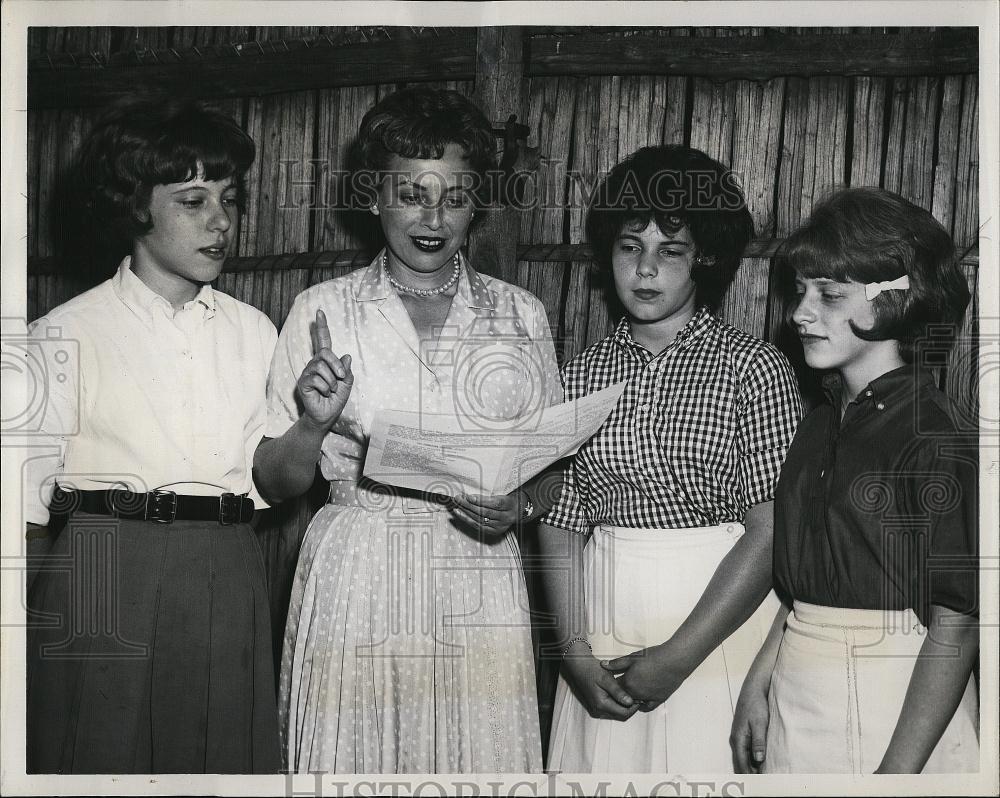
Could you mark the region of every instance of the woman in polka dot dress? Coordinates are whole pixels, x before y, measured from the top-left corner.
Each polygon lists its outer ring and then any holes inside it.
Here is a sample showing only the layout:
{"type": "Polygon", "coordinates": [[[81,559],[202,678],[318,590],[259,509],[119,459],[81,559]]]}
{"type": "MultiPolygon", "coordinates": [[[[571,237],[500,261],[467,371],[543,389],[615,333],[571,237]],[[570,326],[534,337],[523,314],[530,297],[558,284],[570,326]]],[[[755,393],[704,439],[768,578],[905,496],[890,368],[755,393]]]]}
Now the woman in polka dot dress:
{"type": "Polygon", "coordinates": [[[279,706],[287,768],[297,772],[387,773],[530,772],[542,769],[528,607],[513,524],[536,514],[528,487],[507,496],[460,496],[447,503],[438,496],[393,490],[360,476],[373,420],[385,409],[454,414],[457,429],[530,414],[562,399],[561,387],[545,311],[538,299],[524,290],[476,272],[460,252],[475,210],[475,184],[492,168],[495,143],[489,124],[476,107],[456,92],[414,88],[386,97],[364,116],[357,143],[359,159],[372,180],[370,209],[380,222],[387,246],[368,267],[311,288],[297,298],[281,333],[269,380],[269,434],[256,459],[259,484],[274,499],[300,494],[311,484],[316,461],[330,484],[329,503],[315,515],[305,535],[293,586],[281,667],[279,706]],[[325,401],[329,424],[318,424],[304,406],[325,401]]]}

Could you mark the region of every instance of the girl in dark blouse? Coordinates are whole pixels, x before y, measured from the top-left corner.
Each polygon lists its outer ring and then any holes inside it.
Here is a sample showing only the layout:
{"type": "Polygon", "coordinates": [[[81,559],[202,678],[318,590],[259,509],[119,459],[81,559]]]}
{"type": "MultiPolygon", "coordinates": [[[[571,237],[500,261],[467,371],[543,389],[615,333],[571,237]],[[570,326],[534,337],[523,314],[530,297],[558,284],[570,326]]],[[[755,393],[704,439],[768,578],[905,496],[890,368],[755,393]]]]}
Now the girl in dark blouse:
{"type": "Polygon", "coordinates": [[[775,499],[774,581],[794,603],[782,609],[744,684],[736,711],[731,741],[739,769],[745,772],[966,772],[979,768],[975,683],[970,677],[978,651],[977,606],[977,441],[958,430],[948,401],[922,366],[932,363],[970,301],[967,285],[956,264],[952,239],[930,214],[888,191],[852,188],[829,197],[779,251],[776,266],[793,292],[790,317],[811,367],[830,372],[825,381],[828,402],[819,406],[801,423],[782,468],[775,499]]]}

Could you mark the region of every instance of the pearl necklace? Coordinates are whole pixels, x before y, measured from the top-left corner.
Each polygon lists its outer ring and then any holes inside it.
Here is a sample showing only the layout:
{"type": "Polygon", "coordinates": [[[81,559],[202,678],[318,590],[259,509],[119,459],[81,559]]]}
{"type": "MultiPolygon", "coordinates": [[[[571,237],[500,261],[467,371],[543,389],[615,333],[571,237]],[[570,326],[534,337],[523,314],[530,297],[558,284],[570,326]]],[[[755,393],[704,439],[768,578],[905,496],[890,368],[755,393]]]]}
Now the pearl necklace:
{"type": "Polygon", "coordinates": [[[404,284],[395,279],[389,271],[386,254],[384,251],[382,257],[382,267],[391,285],[397,290],[419,296],[427,297],[442,294],[448,290],[458,281],[460,274],[460,259],[459,254],[457,251],[453,258],[454,267],[450,278],[443,284],[437,288],[429,289],[423,289],[410,286],[404,284]]]}

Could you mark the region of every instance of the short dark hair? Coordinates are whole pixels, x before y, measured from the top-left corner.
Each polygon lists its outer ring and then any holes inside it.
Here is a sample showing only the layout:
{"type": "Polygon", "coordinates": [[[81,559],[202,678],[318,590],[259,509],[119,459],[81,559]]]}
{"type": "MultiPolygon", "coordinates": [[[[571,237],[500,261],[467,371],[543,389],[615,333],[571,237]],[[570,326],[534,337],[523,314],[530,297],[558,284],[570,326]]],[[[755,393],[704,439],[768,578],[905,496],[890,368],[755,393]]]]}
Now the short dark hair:
{"type": "Polygon", "coordinates": [[[353,167],[378,174],[385,170],[391,157],[395,155],[405,158],[441,159],[448,144],[456,144],[463,149],[476,179],[472,194],[481,203],[485,201],[484,188],[487,184],[489,174],[497,169],[497,142],[490,123],[479,108],[468,98],[456,91],[414,85],[385,97],[369,110],[362,119],[352,156],[353,167]]]}
{"type": "Polygon", "coordinates": [[[587,217],[587,236],[600,267],[610,270],[613,245],[624,229],[643,230],[653,221],[667,235],[687,226],[699,256],[690,274],[696,285],[696,302],[716,311],[739,266],[743,252],[753,236],[753,222],[737,179],[730,169],[699,150],[678,145],[643,147],[616,165],[595,192],[587,217]]]}
{"type": "MultiPolygon", "coordinates": [[[[796,272],[805,278],[826,278],[841,282],[853,281],[863,283],[890,281],[907,275],[910,289],[884,291],[872,300],[874,325],[868,330],[851,325],[853,332],[864,341],[898,340],[902,358],[913,361],[915,340],[926,335],[930,324],[952,325],[953,336],[970,300],[970,290],[959,266],[952,237],[928,211],[894,193],[882,189],[861,187],[838,190],[817,205],[806,223],[785,240],[774,257],[788,324],[798,302],[793,289],[796,272]]],[[[946,340],[945,329],[937,340],[946,340]]]]}
{"type": "Polygon", "coordinates": [[[205,180],[218,180],[234,177],[240,207],[244,197],[244,177],[255,157],[254,141],[230,116],[192,101],[149,97],[128,99],[116,105],[99,120],[81,145],[73,180],[78,201],[88,210],[98,228],[108,233],[118,245],[130,247],[135,238],[153,229],[148,209],[154,186],[188,181],[199,175],[199,164],[205,180]]]}

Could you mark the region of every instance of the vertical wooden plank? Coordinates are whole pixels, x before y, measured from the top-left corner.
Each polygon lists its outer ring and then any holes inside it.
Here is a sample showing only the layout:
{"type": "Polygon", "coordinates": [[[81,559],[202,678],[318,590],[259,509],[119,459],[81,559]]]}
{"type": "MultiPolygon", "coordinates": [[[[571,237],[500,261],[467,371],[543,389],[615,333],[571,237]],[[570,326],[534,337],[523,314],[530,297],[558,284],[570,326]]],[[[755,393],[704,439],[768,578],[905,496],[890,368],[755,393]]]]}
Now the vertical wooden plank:
{"type": "MultiPolygon", "coordinates": [[[[54,218],[54,193],[58,174],[61,112],[57,110],[42,110],[34,113],[39,131],[37,175],[37,213],[36,254],[40,257],[53,256],[55,249],[52,229],[54,218]]],[[[40,286],[44,286],[44,281],[40,281],[40,286]]]]}
{"type": "Polygon", "coordinates": [[[779,150],[784,79],[778,78],[765,82],[737,81],[735,88],[735,114],[733,140],[730,166],[741,182],[758,237],[771,237],[774,233],[774,190],[780,154],[779,150]]]}
{"type": "Polygon", "coordinates": [[[900,194],[921,207],[930,210],[933,197],[934,163],[939,87],[940,78],[917,77],[909,79],[910,91],[908,99],[906,131],[904,138],[905,144],[900,194]]]}
{"type": "Polygon", "coordinates": [[[251,28],[247,26],[213,26],[208,29],[207,43],[216,45],[235,44],[241,44],[250,40],[251,32],[251,28]]]}
{"type": "Polygon", "coordinates": [[[805,219],[819,200],[835,188],[844,185],[849,87],[847,79],[838,77],[809,78],[806,132],[804,141],[803,174],[799,212],[800,219],[805,219]]]}
{"type": "MultiPolygon", "coordinates": [[[[598,95],[596,112],[597,122],[594,137],[584,145],[594,148],[591,161],[593,165],[592,184],[595,189],[617,163],[628,153],[621,143],[619,126],[620,120],[619,107],[621,100],[621,78],[617,76],[599,78],[597,83],[598,95]]],[[[613,297],[611,293],[610,282],[605,280],[598,267],[589,281],[590,298],[586,342],[587,346],[605,337],[612,331],[617,320],[612,314],[613,297]]],[[[585,228],[586,209],[583,209],[580,218],[581,230],[585,228]]]]}
{"type": "MultiPolygon", "coordinates": [[[[565,189],[575,97],[574,78],[536,78],[528,83],[530,98],[528,124],[533,133],[529,145],[541,147],[541,157],[533,197],[526,192],[525,199],[534,205],[525,213],[521,243],[562,242],[565,212],[565,189]]],[[[558,336],[565,263],[554,262],[523,262],[518,263],[518,282],[538,297],[545,306],[553,336],[558,336]]]]}
{"type": "MultiPolygon", "coordinates": [[[[736,99],[731,168],[740,179],[757,236],[768,237],[774,233],[774,188],[778,169],[782,100],[784,92],[784,79],[779,78],[765,82],[736,81],[736,99]]],[[[768,279],[770,263],[769,259],[749,258],[743,260],[721,308],[722,319],[758,337],[766,336],[768,301],[768,279]]]]}
{"type": "Polygon", "coordinates": [[[47,53],[49,43],[48,28],[43,26],[29,26],[27,34],[28,41],[27,45],[29,58],[43,55],[47,53]]]}
{"type": "Polygon", "coordinates": [[[36,123],[42,127],[38,149],[37,230],[36,251],[39,256],[43,257],[56,255],[68,243],[67,235],[75,231],[70,224],[72,210],[67,203],[67,178],[84,136],[93,124],[95,112],[90,110],[62,109],[39,111],[36,123]]]}
{"type": "Polygon", "coordinates": [[[347,226],[346,211],[332,206],[344,202],[349,180],[345,173],[348,168],[348,155],[350,147],[356,136],[362,117],[376,102],[376,86],[366,86],[325,90],[318,93],[317,124],[318,130],[316,160],[319,181],[317,195],[319,206],[314,221],[313,250],[336,250],[361,248],[370,245],[347,226]]]}
{"type": "MultiPolygon", "coordinates": [[[[694,78],[691,123],[690,146],[699,149],[724,164],[729,165],[732,153],[735,118],[736,96],[738,81],[721,82],[704,78],[694,78]]],[[[755,35],[761,31],[755,28],[717,28],[696,28],[696,35],[706,37],[725,37],[755,35]]]]}
{"type": "Polygon", "coordinates": [[[241,231],[240,250],[243,255],[263,255],[306,251],[309,247],[310,197],[315,195],[315,187],[311,183],[310,163],[315,119],[314,97],[312,92],[296,92],[249,100],[247,130],[254,137],[260,154],[248,178],[249,185],[258,185],[256,195],[249,198],[246,224],[241,231]]]}
{"type": "Polygon", "coordinates": [[[321,28],[317,26],[268,26],[258,28],[258,39],[263,40],[267,39],[288,41],[295,40],[306,40],[314,38],[320,34],[321,28]]]}
{"type": "Polygon", "coordinates": [[[124,52],[128,52],[135,49],[136,43],[138,39],[138,28],[130,26],[123,26],[117,29],[117,34],[113,48],[113,52],[119,53],[124,52]]]}
{"type": "Polygon", "coordinates": [[[897,193],[901,193],[903,178],[903,164],[905,149],[905,141],[907,101],[909,90],[907,78],[894,78],[891,84],[889,130],[883,173],[882,187],[897,193]]]}
{"type": "Polygon", "coordinates": [[[268,145],[277,143],[277,147],[268,146],[266,152],[277,154],[280,166],[278,188],[280,200],[277,206],[279,213],[272,244],[274,253],[284,253],[308,251],[310,243],[310,225],[312,210],[309,204],[315,193],[310,162],[312,158],[315,129],[315,96],[313,92],[295,92],[280,103],[280,114],[274,121],[280,120],[277,127],[266,131],[268,145]],[[279,139],[275,141],[274,136],[276,132],[279,139]]]}
{"type": "Polygon", "coordinates": [[[236,288],[236,273],[223,271],[216,280],[214,284],[215,289],[231,296],[235,296],[236,288]]]}
{"type": "MultiPolygon", "coordinates": [[[[685,144],[686,124],[690,109],[687,108],[687,88],[689,79],[685,76],[671,76],[666,79],[667,87],[667,104],[663,132],[663,144],[685,144]]],[[[686,37],[690,35],[690,31],[685,28],[671,28],[664,32],[669,36],[677,36],[686,37]]]]}
{"type": "Polygon", "coordinates": [[[158,26],[156,27],[138,27],[134,29],[134,33],[125,50],[159,50],[169,48],[172,34],[172,27],[166,26],[158,26]]]}
{"type": "Polygon", "coordinates": [[[26,281],[26,296],[25,319],[29,323],[37,319],[42,315],[39,309],[39,276],[28,273],[26,281]]]}
{"type": "Polygon", "coordinates": [[[857,76],[854,81],[852,141],[850,184],[854,186],[865,186],[878,187],[881,183],[886,87],[886,77],[857,76]]]}
{"type": "Polygon", "coordinates": [[[941,107],[938,116],[937,159],[934,169],[934,179],[931,212],[949,231],[953,228],[955,213],[956,172],[958,155],[962,84],[962,75],[946,76],[943,80],[941,107]]]}
{"type": "Polygon", "coordinates": [[[769,296],[768,292],[770,259],[762,258],[744,258],[724,299],[720,314],[726,322],[752,335],[764,339],[767,334],[766,328],[769,296]]]}
{"type": "Polygon", "coordinates": [[[647,76],[630,76],[622,78],[621,87],[624,101],[619,108],[619,157],[623,158],[646,146],[655,146],[663,143],[663,134],[666,115],[668,85],[666,78],[647,76]]]}
{"type": "Polygon", "coordinates": [[[210,28],[206,26],[178,26],[172,29],[171,48],[176,50],[189,49],[193,47],[209,44],[211,39],[210,28]]]}
{"type": "Polygon", "coordinates": [[[956,170],[955,211],[953,235],[958,246],[964,248],[977,244],[979,237],[979,206],[978,181],[979,159],[978,139],[979,117],[978,75],[966,75],[964,79],[961,113],[960,117],[958,154],[956,170]]]}
{"type": "Polygon", "coordinates": [[[291,269],[283,271],[281,285],[281,289],[276,306],[275,326],[280,329],[283,325],[286,318],[296,297],[308,287],[309,269],[291,269]]]}
{"type": "Polygon", "coordinates": [[[36,317],[40,317],[44,315],[55,306],[51,301],[51,291],[52,281],[50,276],[46,275],[39,275],[36,282],[37,290],[37,304],[36,317]]]}
{"type": "MultiPolygon", "coordinates": [[[[476,87],[473,97],[488,119],[496,124],[506,120],[512,114],[524,119],[522,96],[524,68],[523,30],[516,26],[479,28],[477,34],[476,87]]],[[[482,210],[483,218],[470,237],[470,257],[476,269],[514,283],[517,278],[516,243],[519,239],[522,213],[515,208],[492,208],[482,210]]]]}
{"type": "Polygon", "coordinates": [[[734,108],[736,100],[736,87],[734,81],[719,82],[697,77],[694,79],[694,90],[692,110],[690,146],[703,151],[713,158],[725,164],[729,162],[732,152],[732,144],[734,124],[734,108]]]}
{"type": "MultiPolygon", "coordinates": [[[[598,182],[596,163],[598,132],[598,108],[601,78],[587,78],[576,81],[576,98],[573,123],[573,138],[569,149],[573,172],[567,188],[569,239],[572,244],[585,241],[585,223],[587,204],[598,182]]],[[[570,263],[562,323],[564,342],[561,354],[563,362],[567,362],[585,349],[588,344],[589,317],[593,311],[593,293],[592,278],[594,270],[590,260],[570,263]]]]}
{"type": "Polygon", "coordinates": [[[72,53],[81,55],[92,53],[105,55],[109,54],[112,29],[108,27],[94,27],[73,26],[65,28],[63,44],[63,52],[72,53]]]}
{"type": "Polygon", "coordinates": [[[669,77],[665,79],[667,102],[663,130],[663,144],[683,145],[685,138],[685,124],[687,116],[687,84],[688,78],[683,77],[669,77]]]}
{"type": "Polygon", "coordinates": [[[257,155],[245,178],[248,189],[245,209],[241,219],[238,246],[238,253],[242,256],[251,256],[259,254],[257,248],[258,231],[263,187],[262,179],[264,162],[270,157],[263,140],[264,120],[264,103],[262,98],[251,98],[246,101],[244,129],[255,141],[257,155]]]}
{"type": "Polygon", "coordinates": [[[801,223],[801,209],[806,129],[808,110],[808,82],[803,78],[791,77],[786,81],[786,95],[783,125],[783,140],[775,205],[775,236],[785,237],[801,223]]]}
{"type": "Polygon", "coordinates": [[[40,148],[42,133],[40,126],[43,112],[28,110],[26,119],[27,141],[26,188],[27,212],[26,223],[27,243],[26,250],[28,257],[39,256],[39,212],[40,148]]]}
{"type": "MultiPolygon", "coordinates": [[[[796,77],[788,77],[785,84],[785,99],[782,123],[782,143],[779,157],[778,178],[774,200],[774,236],[785,237],[801,223],[801,209],[806,130],[808,111],[808,80],[796,77]]],[[[782,323],[783,310],[778,291],[774,289],[778,276],[772,272],[769,276],[769,285],[767,307],[767,340],[777,343],[793,361],[796,354],[801,358],[801,348],[796,351],[797,339],[791,348],[783,345],[786,331],[782,323]]]]}
{"type": "Polygon", "coordinates": [[[66,27],[61,27],[52,26],[43,28],[45,39],[44,51],[48,53],[59,53],[64,52],[64,46],[66,34],[66,27]]]}
{"type": "MultiPolygon", "coordinates": [[[[671,81],[661,78],[608,76],[587,79],[578,83],[578,102],[574,119],[575,139],[572,149],[575,178],[570,187],[570,241],[584,241],[587,206],[592,193],[615,165],[642,147],[662,144],[667,125],[674,141],[683,138],[683,122],[677,118],[684,108],[684,96],[670,98],[671,81]]],[[[607,283],[594,263],[578,262],[572,265],[567,288],[563,319],[567,359],[611,332],[617,319],[612,318],[607,283]]],[[[675,90],[683,92],[683,82],[674,79],[675,90]]]]}

